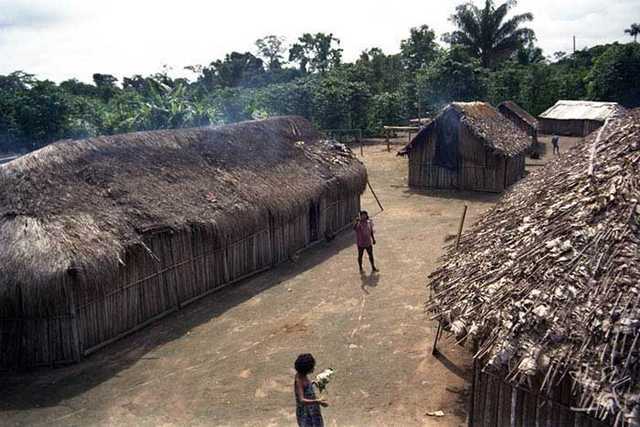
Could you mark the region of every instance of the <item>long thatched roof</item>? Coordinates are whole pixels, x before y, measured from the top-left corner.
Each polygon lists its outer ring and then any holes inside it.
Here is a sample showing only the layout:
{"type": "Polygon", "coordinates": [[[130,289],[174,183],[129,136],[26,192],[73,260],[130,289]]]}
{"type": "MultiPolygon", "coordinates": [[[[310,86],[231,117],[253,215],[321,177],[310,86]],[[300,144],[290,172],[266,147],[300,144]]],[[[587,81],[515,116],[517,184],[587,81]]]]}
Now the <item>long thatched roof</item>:
{"type": "Polygon", "coordinates": [[[530,176],[512,189],[495,208],[486,213],[462,238],[459,250],[450,249],[441,267],[430,276],[431,297],[428,307],[459,337],[477,345],[476,357],[486,369],[502,370],[511,381],[535,384],[548,391],[561,379],[569,375],[578,387],[581,409],[591,409],[601,417],[616,416],[640,423],[640,108],[610,122],[596,135],[530,176]]]}
{"type": "Polygon", "coordinates": [[[307,208],[309,201],[327,193],[363,192],[367,177],[363,164],[344,146],[325,141],[309,122],[300,117],[281,117],[220,127],[144,132],[56,143],[0,166],[0,292],[14,285],[33,288],[75,267],[100,276],[117,263],[127,247],[141,243],[145,234],[160,229],[178,230],[193,227],[208,227],[220,235],[247,234],[264,225],[265,217],[290,218],[307,208]]]}
{"type": "Polygon", "coordinates": [[[516,156],[528,148],[531,143],[527,135],[499,112],[496,108],[485,102],[454,102],[445,107],[434,120],[422,129],[407,146],[398,152],[399,155],[407,155],[418,141],[424,140],[426,134],[432,131],[441,120],[453,113],[458,116],[461,124],[488,149],[496,153],[509,157],[516,156]]]}

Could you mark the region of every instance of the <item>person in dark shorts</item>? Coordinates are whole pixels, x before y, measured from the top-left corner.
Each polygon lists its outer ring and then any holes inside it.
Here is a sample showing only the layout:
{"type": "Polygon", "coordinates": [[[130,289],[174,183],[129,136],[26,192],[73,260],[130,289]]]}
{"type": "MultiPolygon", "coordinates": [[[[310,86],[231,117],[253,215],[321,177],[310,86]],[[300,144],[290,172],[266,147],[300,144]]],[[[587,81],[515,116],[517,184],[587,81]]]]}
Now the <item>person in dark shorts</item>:
{"type": "Polygon", "coordinates": [[[312,355],[307,353],[299,355],[296,360],[294,365],[296,372],[294,384],[294,390],[296,402],[296,414],[297,422],[299,427],[323,427],[324,425],[320,407],[324,407],[328,406],[327,402],[323,399],[317,399],[313,387],[313,383],[309,380],[308,375],[313,372],[315,365],[315,360],[312,355]]]}
{"type": "Polygon", "coordinates": [[[360,273],[364,272],[362,264],[364,251],[366,251],[372,268],[373,273],[379,271],[375,265],[373,251],[373,247],[376,243],[374,232],[373,223],[369,218],[367,211],[361,211],[358,218],[355,219],[353,227],[356,233],[356,240],[358,251],[358,262],[360,273]]]}
{"type": "Polygon", "coordinates": [[[551,140],[553,148],[553,154],[560,154],[559,143],[559,136],[557,135],[553,135],[551,140]]]}

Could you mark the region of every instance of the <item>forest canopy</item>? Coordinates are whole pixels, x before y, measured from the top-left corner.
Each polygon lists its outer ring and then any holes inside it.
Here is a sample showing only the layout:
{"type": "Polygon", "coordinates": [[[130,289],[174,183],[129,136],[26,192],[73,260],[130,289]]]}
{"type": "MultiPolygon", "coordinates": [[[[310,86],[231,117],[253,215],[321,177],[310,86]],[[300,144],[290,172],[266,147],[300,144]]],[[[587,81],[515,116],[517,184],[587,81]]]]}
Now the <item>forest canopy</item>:
{"type": "Polygon", "coordinates": [[[122,78],[96,72],[91,84],[72,79],[58,83],[39,79],[23,70],[0,76],[0,152],[23,152],[33,150],[56,140],[135,131],[212,125],[293,113],[306,117],[321,129],[359,129],[366,135],[378,135],[384,125],[401,124],[412,118],[432,115],[450,101],[485,100],[495,105],[504,100],[514,100],[535,116],[560,99],[582,99],[618,102],[628,107],[640,106],[640,45],[635,40],[638,34],[625,30],[635,41],[595,46],[572,53],[556,52],[548,58],[537,45],[535,33],[527,26],[535,17],[528,13],[513,15],[510,11],[512,3],[496,4],[487,0],[482,8],[466,4],[456,7],[450,19],[457,30],[439,36],[427,25],[409,29],[397,53],[386,53],[376,47],[365,50],[354,62],[344,62],[340,39],[334,34],[306,33],[290,44],[276,35],[268,35],[256,41],[254,52],[231,52],[207,65],[188,66],[192,78],[171,78],[168,68],[149,76],[135,75],[122,78]]]}

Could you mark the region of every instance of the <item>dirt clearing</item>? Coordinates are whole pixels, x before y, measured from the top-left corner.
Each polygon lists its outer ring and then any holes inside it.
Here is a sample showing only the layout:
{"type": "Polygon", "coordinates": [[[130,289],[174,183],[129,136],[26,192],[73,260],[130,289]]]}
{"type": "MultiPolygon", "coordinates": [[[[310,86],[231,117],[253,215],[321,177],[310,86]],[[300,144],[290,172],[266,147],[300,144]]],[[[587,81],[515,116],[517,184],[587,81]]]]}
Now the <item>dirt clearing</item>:
{"type": "Polygon", "coordinates": [[[469,354],[445,340],[440,343],[443,356],[437,359],[429,354],[435,330],[424,313],[426,275],[435,267],[446,236],[455,235],[464,204],[468,204],[467,225],[496,201],[497,195],[477,193],[427,193],[410,191],[406,186],[406,161],[379,145],[366,147],[364,159],[373,185],[386,210],[380,212],[369,191],[363,196],[363,207],[369,211],[375,221],[378,243],[374,250],[381,273],[372,275],[367,264],[365,276],[358,274],[354,238],[349,231],[302,254],[299,258],[248,281],[205,298],[94,355],[78,365],[23,374],[0,374],[3,392],[0,401],[2,425],[294,425],[293,359],[301,352],[312,352],[318,361],[318,371],[332,366],[337,373],[327,392],[330,406],[323,411],[327,426],[395,425],[410,426],[457,426],[465,422],[464,387],[470,364],[469,354]],[[442,409],[446,416],[434,418],[425,413],[442,409]]]}

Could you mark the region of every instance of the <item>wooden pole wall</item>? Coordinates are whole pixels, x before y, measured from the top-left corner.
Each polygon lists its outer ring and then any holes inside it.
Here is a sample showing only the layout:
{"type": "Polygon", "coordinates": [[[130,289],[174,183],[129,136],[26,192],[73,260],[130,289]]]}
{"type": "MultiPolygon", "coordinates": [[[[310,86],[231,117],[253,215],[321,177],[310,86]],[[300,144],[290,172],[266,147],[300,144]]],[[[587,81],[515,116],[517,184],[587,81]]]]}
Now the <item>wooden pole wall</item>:
{"type": "MultiPolygon", "coordinates": [[[[0,369],[13,366],[32,367],[77,362],[82,356],[97,350],[202,297],[288,260],[290,256],[314,243],[311,238],[309,211],[308,206],[292,218],[276,219],[264,217],[262,229],[237,236],[223,236],[210,229],[193,227],[188,231],[173,232],[169,230],[148,235],[143,243],[127,251],[115,283],[90,284],[98,290],[92,294],[77,294],[85,283],[76,283],[77,279],[65,274],[61,280],[62,294],[66,298],[60,309],[61,314],[42,316],[19,313],[9,316],[0,316],[0,369]]],[[[314,234],[319,240],[338,232],[348,226],[360,210],[360,197],[356,194],[341,196],[336,189],[335,197],[325,196],[312,202],[320,207],[314,234]]],[[[91,276],[84,280],[95,280],[91,276]]]]}

